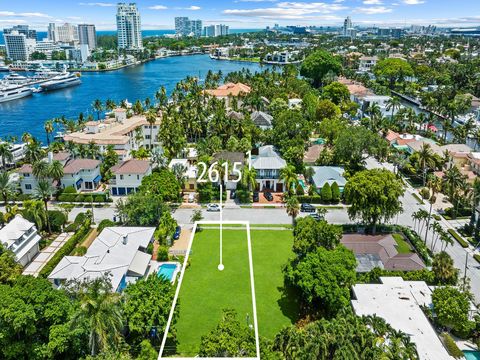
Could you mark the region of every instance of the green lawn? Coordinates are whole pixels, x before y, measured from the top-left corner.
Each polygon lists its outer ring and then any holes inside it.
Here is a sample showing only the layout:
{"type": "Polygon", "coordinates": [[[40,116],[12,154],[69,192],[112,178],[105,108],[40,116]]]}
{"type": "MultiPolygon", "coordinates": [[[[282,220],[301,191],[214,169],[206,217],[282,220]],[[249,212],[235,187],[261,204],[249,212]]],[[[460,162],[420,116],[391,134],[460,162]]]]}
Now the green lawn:
{"type": "Polygon", "coordinates": [[[401,234],[392,234],[397,244],[397,251],[401,254],[408,254],[413,252],[410,246],[406,240],[405,240],[401,234]]]}
{"type": "MultiPolygon", "coordinates": [[[[227,308],[236,308],[240,320],[246,324],[247,313],[253,323],[251,294],[248,261],[247,235],[245,230],[224,230],[223,255],[224,271],[220,272],[217,268],[219,261],[219,230],[205,229],[196,235],[190,257],[190,265],[185,272],[179,299],[179,317],[176,325],[178,344],[177,353],[186,356],[194,356],[197,352],[201,336],[211,330],[219,321],[222,309],[227,308]]],[[[291,255],[291,249],[293,238],[290,231],[277,231],[253,230],[252,235],[252,246],[259,331],[260,335],[271,338],[284,326],[292,323],[297,313],[297,305],[291,302],[287,292],[283,290],[283,277],[281,269],[291,255]]]]}

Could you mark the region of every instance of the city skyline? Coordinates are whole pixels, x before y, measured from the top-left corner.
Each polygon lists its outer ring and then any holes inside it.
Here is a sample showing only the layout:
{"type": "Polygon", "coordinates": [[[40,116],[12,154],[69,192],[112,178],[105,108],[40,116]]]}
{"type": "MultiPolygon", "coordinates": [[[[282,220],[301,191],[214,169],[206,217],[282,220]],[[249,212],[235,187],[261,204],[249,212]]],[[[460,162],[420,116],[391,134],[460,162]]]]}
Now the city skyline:
{"type": "MultiPolygon", "coordinates": [[[[331,0],[320,2],[303,1],[289,2],[278,0],[230,0],[221,2],[208,0],[175,0],[175,2],[158,0],[135,1],[142,16],[142,30],[174,29],[174,18],[180,16],[201,19],[205,25],[224,23],[233,28],[262,28],[277,23],[281,25],[293,25],[320,26],[325,25],[342,26],[345,17],[350,16],[355,26],[385,26],[432,25],[451,27],[467,27],[480,25],[480,7],[477,0],[459,0],[453,8],[448,0],[331,0]]],[[[32,0],[25,0],[0,7],[0,28],[26,24],[39,31],[46,31],[49,22],[87,23],[96,25],[97,30],[115,30],[116,26],[115,18],[117,2],[105,1],[98,2],[67,0],[60,3],[51,1],[42,3],[32,0]]]]}

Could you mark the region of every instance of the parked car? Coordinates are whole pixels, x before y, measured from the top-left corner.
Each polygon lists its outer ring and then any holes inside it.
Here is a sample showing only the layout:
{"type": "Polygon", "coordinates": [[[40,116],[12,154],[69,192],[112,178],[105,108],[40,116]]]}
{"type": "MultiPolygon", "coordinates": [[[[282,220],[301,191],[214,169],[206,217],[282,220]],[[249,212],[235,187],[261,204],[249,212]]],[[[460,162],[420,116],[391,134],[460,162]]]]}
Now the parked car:
{"type": "Polygon", "coordinates": [[[173,235],[173,240],[178,240],[180,236],[181,232],[181,227],[179,226],[177,226],[173,235]]]}
{"type": "Polygon", "coordinates": [[[253,195],[253,202],[259,202],[259,194],[258,192],[254,192],[253,195]]]}
{"type": "Polygon", "coordinates": [[[314,214],[309,214],[309,217],[313,218],[314,220],[319,221],[323,220],[323,217],[316,213],[312,213],[314,214]]]}
{"type": "Polygon", "coordinates": [[[302,203],[301,206],[301,212],[315,213],[316,211],[316,207],[310,204],[306,203],[302,203]]]}
{"type": "Polygon", "coordinates": [[[220,206],[217,204],[212,204],[212,203],[207,205],[207,211],[214,212],[219,212],[220,210],[220,206]]]}
{"type": "Polygon", "coordinates": [[[273,201],[273,195],[269,192],[264,192],[264,197],[269,201],[273,201]]]}
{"type": "Polygon", "coordinates": [[[236,190],[231,190],[230,193],[230,199],[235,199],[236,197],[236,190]]]}
{"type": "Polygon", "coordinates": [[[195,200],[195,193],[190,193],[188,196],[188,203],[193,203],[195,200]]]}

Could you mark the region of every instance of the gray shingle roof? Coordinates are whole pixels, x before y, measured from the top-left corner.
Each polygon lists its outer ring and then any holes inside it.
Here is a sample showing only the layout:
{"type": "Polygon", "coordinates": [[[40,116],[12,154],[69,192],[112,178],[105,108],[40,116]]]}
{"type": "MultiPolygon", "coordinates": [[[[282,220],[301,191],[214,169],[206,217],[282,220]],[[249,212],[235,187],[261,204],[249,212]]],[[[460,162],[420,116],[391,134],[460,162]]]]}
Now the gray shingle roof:
{"type": "Polygon", "coordinates": [[[251,118],[255,125],[260,126],[271,126],[273,118],[272,116],[264,112],[260,111],[256,111],[252,113],[251,118]]]}
{"type": "Polygon", "coordinates": [[[259,148],[259,155],[255,156],[252,160],[252,167],[258,170],[281,169],[286,166],[286,161],[280,157],[276,151],[274,150],[272,145],[267,145],[259,148]]]}

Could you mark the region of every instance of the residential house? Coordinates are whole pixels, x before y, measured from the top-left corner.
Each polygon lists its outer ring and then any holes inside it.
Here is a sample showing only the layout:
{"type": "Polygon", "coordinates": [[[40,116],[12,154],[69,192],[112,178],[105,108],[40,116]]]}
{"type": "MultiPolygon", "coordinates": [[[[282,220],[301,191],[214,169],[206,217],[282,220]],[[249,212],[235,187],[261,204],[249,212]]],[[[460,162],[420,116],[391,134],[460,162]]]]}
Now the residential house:
{"type": "Polygon", "coordinates": [[[90,246],[84,256],[64,256],[47,278],[57,287],[62,286],[65,282],[75,280],[82,281],[88,279],[95,279],[107,275],[111,282],[112,288],[116,291],[122,291],[129,283],[133,283],[148,274],[151,264],[151,255],[146,252],[148,245],[154,240],[153,235],[156,229],[152,227],[106,227],[98,236],[90,246]]]}
{"type": "Polygon", "coordinates": [[[275,151],[273,145],[267,145],[259,148],[258,151],[258,155],[252,155],[252,167],[257,171],[257,186],[260,191],[271,190],[278,192],[284,192],[284,185],[282,180],[280,177],[280,171],[287,165],[285,160],[275,151]]]}
{"type": "Polygon", "coordinates": [[[25,266],[32,261],[32,260],[39,252],[39,243],[41,239],[34,224],[24,218],[18,214],[7,224],[0,230],[0,241],[5,247],[13,252],[16,260],[20,265],[25,266]]]}
{"type": "Polygon", "coordinates": [[[142,146],[148,149],[150,146],[150,135],[152,139],[152,147],[160,146],[157,137],[159,130],[161,119],[159,116],[151,128],[144,115],[139,115],[127,116],[127,110],[122,108],[113,109],[113,118],[109,118],[102,121],[88,121],[84,130],[66,134],[63,141],[72,141],[73,143],[86,145],[92,143],[96,144],[101,152],[105,151],[109,145],[112,145],[119,158],[120,161],[130,159],[132,150],[137,150],[142,146]]]}
{"type": "Polygon", "coordinates": [[[446,350],[429,320],[423,311],[422,307],[432,308],[432,289],[423,281],[405,281],[400,277],[380,277],[380,284],[357,284],[352,287],[352,307],[357,316],[368,316],[375,315],[382,318],[396,330],[405,333],[416,346],[420,360],[455,360],[446,350]]]}
{"type": "Polygon", "coordinates": [[[150,162],[146,160],[131,159],[120,162],[110,169],[114,177],[115,178],[110,179],[109,184],[112,196],[121,196],[130,194],[132,192],[136,192],[141,184],[144,177],[151,174],[152,170],[150,162]]]}
{"type": "Polygon", "coordinates": [[[330,186],[335,182],[338,186],[341,194],[342,194],[347,181],[343,176],[344,172],[344,167],[328,166],[312,166],[314,173],[311,179],[312,184],[319,193],[324,186],[327,182],[330,186]]]}
{"type": "Polygon", "coordinates": [[[314,144],[310,146],[309,146],[304,155],[303,162],[304,164],[309,165],[315,165],[317,160],[319,159],[321,153],[324,148],[324,145],[320,144],[314,144]]]}
{"type": "Polygon", "coordinates": [[[266,113],[262,111],[255,111],[251,114],[251,118],[254,124],[263,130],[267,130],[272,128],[272,124],[273,118],[271,115],[266,113]]]}
{"type": "Polygon", "coordinates": [[[242,98],[251,92],[251,88],[247,85],[240,83],[227,83],[220,86],[216,89],[209,89],[205,90],[205,93],[214,97],[221,100],[225,100],[227,107],[232,107],[234,98],[236,99],[238,108],[242,106],[242,98]]]}
{"type": "Polygon", "coordinates": [[[226,161],[228,162],[230,167],[231,167],[227,182],[225,184],[225,188],[228,190],[232,190],[236,189],[238,182],[239,175],[237,171],[242,171],[244,164],[245,159],[245,155],[243,152],[221,151],[213,155],[213,161],[217,161],[220,164],[226,161]],[[233,168],[235,165],[235,169],[233,168]]]}
{"type": "MultiPolygon", "coordinates": [[[[196,191],[197,187],[197,167],[192,161],[188,159],[172,159],[168,166],[170,170],[176,165],[179,165],[183,167],[185,171],[184,170],[185,181],[183,190],[190,191],[196,191]]],[[[192,155],[192,151],[189,151],[189,156],[192,155]]],[[[195,156],[196,159],[196,153],[195,156]]]]}
{"type": "Polygon", "coordinates": [[[359,60],[359,72],[369,72],[373,71],[373,67],[375,67],[378,61],[378,57],[376,56],[361,56],[359,60]]]}

